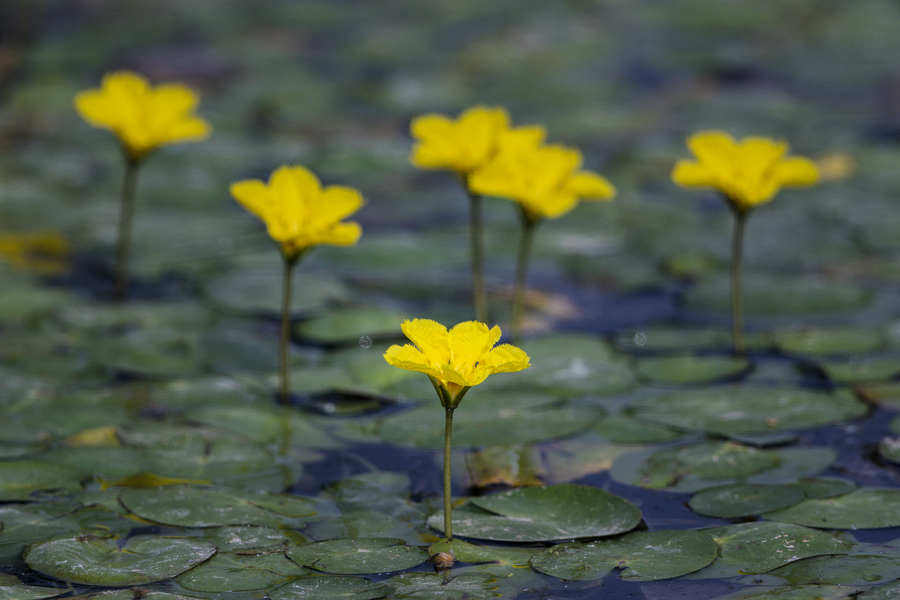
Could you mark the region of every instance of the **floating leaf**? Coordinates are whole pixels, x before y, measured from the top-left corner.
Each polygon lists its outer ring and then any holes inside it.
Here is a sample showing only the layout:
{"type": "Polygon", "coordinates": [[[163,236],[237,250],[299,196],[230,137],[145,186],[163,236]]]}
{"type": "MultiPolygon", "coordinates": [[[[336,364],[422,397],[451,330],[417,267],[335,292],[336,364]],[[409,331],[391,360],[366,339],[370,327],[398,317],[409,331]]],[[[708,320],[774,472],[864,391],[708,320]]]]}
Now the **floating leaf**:
{"type": "MultiPolygon", "coordinates": [[[[498,541],[521,542],[548,541],[608,536],[632,530],[640,521],[642,515],[636,506],[624,499],[601,489],[576,484],[559,484],[544,487],[517,489],[492,495],[470,498],[470,503],[453,511],[453,533],[465,537],[498,541]]],[[[442,514],[429,517],[427,524],[443,532],[442,514]]]]}
{"type": "Polygon", "coordinates": [[[632,414],[619,413],[604,417],[592,430],[614,443],[623,444],[643,444],[673,441],[683,437],[683,433],[668,427],[653,424],[637,419],[632,414]]]}
{"type": "Polygon", "coordinates": [[[133,488],[125,490],[120,494],[120,500],[131,512],[147,520],[162,524],[186,527],[214,527],[228,525],[262,525],[279,526],[283,521],[278,515],[246,500],[222,491],[188,486],[166,486],[155,488],[133,488]]]}
{"type": "Polygon", "coordinates": [[[839,385],[856,384],[856,383],[886,381],[893,378],[900,374],[900,357],[894,356],[879,356],[877,357],[866,357],[848,360],[828,359],[818,360],[815,364],[832,383],[839,385]]]}
{"type": "Polygon", "coordinates": [[[690,509],[701,515],[722,518],[732,518],[745,517],[783,508],[796,504],[805,498],[804,492],[799,486],[791,485],[738,484],[722,487],[708,488],[695,494],[689,502],[690,509]]]}
{"type": "Polygon", "coordinates": [[[741,573],[764,573],[778,567],[800,559],[818,555],[847,553],[854,546],[851,542],[839,539],[828,533],[789,523],[780,523],[768,521],[757,521],[707,529],[703,531],[711,536],[720,547],[719,559],[714,567],[718,574],[709,576],[729,577],[741,573]]]}
{"type": "Polygon", "coordinates": [[[29,568],[49,576],[76,584],[115,587],[141,585],[171,578],[190,569],[211,557],[216,551],[216,547],[205,541],[181,537],[167,537],[144,535],[132,537],[120,548],[116,540],[85,535],[72,538],[57,539],[31,545],[25,550],[24,559],[29,568]]]}
{"type": "Polygon", "coordinates": [[[634,407],[640,419],[680,429],[726,435],[779,431],[787,429],[810,428],[863,416],[869,409],[846,390],[830,393],[788,387],[754,387],[729,385],[700,390],[680,391],[638,400],[634,407]]]}
{"type": "Polygon", "coordinates": [[[176,582],[186,589],[200,592],[219,593],[267,589],[296,576],[309,572],[290,560],[281,552],[258,554],[242,554],[224,553],[220,551],[206,562],[177,577],[176,582]]]}
{"type": "Polygon", "coordinates": [[[406,599],[415,600],[494,600],[497,596],[497,577],[486,573],[470,573],[446,576],[439,573],[402,573],[389,579],[385,582],[394,588],[394,592],[390,597],[397,600],[406,599]]]}
{"type": "MultiPolygon", "coordinates": [[[[865,306],[871,300],[867,290],[851,285],[811,278],[779,279],[749,276],[744,279],[743,294],[743,305],[746,313],[751,316],[782,316],[831,314],[865,306]]],[[[690,289],[685,298],[686,306],[693,310],[727,312],[730,308],[729,279],[719,279],[714,281],[702,282],[690,289]]]]}
{"type": "Polygon", "coordinates": [[[43,491],[62,490],[73,492],[81,489],[81,480],[86,476],[84,470],[64,464],[39,460],[26,460],[15,461],[0,461],[0,500],[7,501],[29,500],[37,492],[43,491]]]}
{"type": "Polygon", "coordinates": [[[638,359],[636,363],[636,369],[643,376],[653,382],[668,384],[686,384],[707,383],[736,378],[750,369],[751,364],[747,359],[740,357],[683,355],[681,356],[646,357],[638,359]]]}
{"type": "Polygon", "coordinates": [[[153,329],[133,331],[117,339],[105,340],[98,344],[95,360],[106,367],[129,375],[150,378],[164,378],[194,374],[199,367],[198,356],[195,349],[196,338],[182,330],[153,329]]]}
{"type": "Polygon", "coordinates": [[[0,600],[37,600],[54,597],[66,592],[66,590],[58,588],[39,586],[25,585],[15,576],[3,573],[0,573],[0,600]]]}
{"type": "Polygon", "coordinates": [[[287,552],[287,556],[296,563],[323,572],[337,574],[353,574],[384,573],[405,570],[416,566],[427,560],[428,556],[424,550],[407,544],[401,540],[389,538],[339,538],[292,547],[287,552]]]}
{"type": "MultiPolygon", "coordinates": [[[[461,409],[454,413],[453,440],[455,448],[522,444],[568,437],[591,426],[603,415],[603,411],[596,407],[569,404],[549,403],[546,398],[535,397],[536,401],[523,406],[521,396],[509,392],[502,395],[494,394],[477,401],[474,395],[468,396],[461,409]]],[[[381,424],[379,434],[384,441],[395,444],[428,448],[440,448],[443,442],[444,414],[435,400],[434,404],[409,410],[387,418],[381,424]]]]}
{"type": "Polygon", "coordinates": [[[187,415],[190,419],[213,426],[221,430],[236,433],[261,443],[270,443],[282,446],[296,446],[322,448],[334,448],[340,445],[316,426],[316,421],[309,415],[302,414],[288,407],[256,406],[241,406],[223,407],[213,406],[194,410],[187,415]]]}
{"type": "Polygon", "coordinates": [[[846,354],[861,354],[879,349],[884,343],[883,336],[874,330],[846,326],[825,328],[817,327],[794,328],[783,330],[779,330],[774,333],[774,340],[777,348],[782,352],[788,354],[808,356],[814,356],[846,354]]]}
{"type": "Polygon", "coordinates": [[[866,586],[897,579],[900,575],[900,562],[896,557],[876,556],[857,556],[834,555],[830,556],[819,556],[795,562],[771,571],[771,575],[780,578],[793,585],[816,584],[851,586],[866,586]]]}
{"type": "Polygon", "coordinates": [[[53,537],[73,534],[102,536],[107,535],[126,535],[131,529],[130,523],[111,510],[102,506],[91,506],[83,507],[78,502],[57,500],[30,504],[8,504],[0,505],[0,523],[2,530],[0,537],[0,559],[7,560],[17,557],[25,545],[46,540],[53,537]]]}
{"type": "MultiPolygon", "coordinates": [[[[278,268],[254,267],[229,273],[211,281],[206,288],[206,295],[217,304],[226,309],[241,314],[280,314],[280,302],[284,276],[278,268]]],[[[293,315],[308,313],[324,308],[333,302],[347,301],[351,296],[350,291],[335,278],[294,270],[293,286],[296,291],[292,296],[291,310],[293,315]]]]}
{"type": "Polygon", "coordinates": [[[614,345],[618,350],[636,354],[666,352],[682,352],[728,348],[731,344],[731,333],[725,330],[715,329],[665,326],[650,326],[643,328],[628,330],[617,334],[614,340],[614,345]]]}
{"type": "Polygon", "coordinates": [[[330,311],[324,315],[301,322],[296,328],[296,333],[302,338],[315,343],[337,345],[358,344],[362,336],[368,336],[370,340],[375,340],[400,337],[402,335],[400,326],[405,317],[400,313],[375,306],[363,306],[361,307],[349,307],[330,311]]]}
{"type": "Polygon", "coordinates": [[[620,568],[622,578],[637,581],[649,581],[673,578],[701,569],[714,561],[717,556],[718,546],[707,533],[696,531],[663,530],[665,531],[633,532],[617,538],[584,544],[563,544],[547,548],[532,558],[531,565],[538,571],[566,580],[594,580],[601,579],[614,568],[620,568]]]}
{"type": "Polygon", "coordinates": [[[486,563],[486,562],[507,564],[519,567],[528,566],[530,559],[540,550],[536,548],[526,548],[477,545],[455,538],[451,540],[443,539],[431,545],[428,550],[429,555],[433,556],[438,553],[443,552],[452,554],[456,561],[466,563],[486,563]]]}
{"type": "Polygon", "coordinates": [[[273,600],[373,600],[390,596],[394,588],[383,582],[372,582],[360,577],[318,575],[302,577],[271,591],[266,595],[273,600]]]}
{"type": "Polygon", "coordinates": [[[900,490],[888,489],[862,488],[840,496],[817,499],[808,499],[794,506],[765,514],[764,518],[812,527],[834,529],[860,529],[894,527],[900,526],[900,490]]]}

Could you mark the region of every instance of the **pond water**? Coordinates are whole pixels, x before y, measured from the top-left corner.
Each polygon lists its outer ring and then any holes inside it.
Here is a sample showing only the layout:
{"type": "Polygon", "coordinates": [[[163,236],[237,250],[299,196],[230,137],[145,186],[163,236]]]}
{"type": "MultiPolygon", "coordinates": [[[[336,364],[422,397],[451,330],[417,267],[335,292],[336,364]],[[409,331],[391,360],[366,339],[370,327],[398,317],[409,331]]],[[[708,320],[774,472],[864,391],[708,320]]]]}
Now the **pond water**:
{"type": "MultiPolygon", "coordinates": [[[[900,587],[900,261],[896,57],[900,49],[900,7],[888,0],[793,0],[766,8],[722,0],[639,1],[340,2],[63,2],[12,0],[0,5],[0,563],[0,598],[102,597],[287,598],[890,598],[900,587]],[[536,229],[523,342],[534,366],[520,373],[498,374],[469,392],[455,415],[453,471],[457,565],[437,572],[426,551],[440,540],[442,412],[424,375],[390,367],[382,357],[408,317],[450,324],[470,319],[467,198],[451,173],[418,171],[409,164],[409,119],[432,110],[451,115],[478,103],[507,106],[516,124],[541,123],[552,141],[581,148],[586,168],[604,174],[619,190],[612,202],[588,203],[536,229]],[[110,136],[81,122],[71,105],[73,96],[120,67],[194,86],[214,133],[207,141],[164,148],[145,162],[138,181],[130,299],[110,300],[121,159],[110,136]],[[702,128],[787,139],[793,151],[817,161],[825,177],[817,187],[784,190],[747,221],[744,290],[749,352],[743,360],[731,354],[727,278],[732,215],[713,193],[678,189],[669,178],[674,161],[689,156],[684,137],[702,128]],[[356,186],[367,200],[358,217],[364,234],[355,248],[318,248],[297,268],[293,309],[290,407],[275,402],[281,261],[261,225],[229,198],[229,182],[267,175],[280,164],[306,164],[327,183],[356,186]]],[[[484,202],[486,267],[492,319],[507,332],[519,225],[511,202],[487,197],[484,202]]]]}

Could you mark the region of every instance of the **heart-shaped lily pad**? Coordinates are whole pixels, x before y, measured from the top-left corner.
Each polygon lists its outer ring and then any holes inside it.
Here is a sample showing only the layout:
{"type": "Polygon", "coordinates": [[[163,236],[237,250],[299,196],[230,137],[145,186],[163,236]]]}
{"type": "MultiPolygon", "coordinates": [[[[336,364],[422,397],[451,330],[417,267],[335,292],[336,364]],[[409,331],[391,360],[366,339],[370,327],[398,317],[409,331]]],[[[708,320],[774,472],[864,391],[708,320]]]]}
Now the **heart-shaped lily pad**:
{"type": "Polygon", "coordinates": [[[54,578],[82,585],[117,587],[140,585],[168,579],[186,571],[208,559],[216,552],[215,546],[205,541],[182,537],[168,537],[145,535],[132,537],[120,549],[117,540],[88,535],[69,538],[56,539],[28,546],[24,554],[24,559],[29,568],[54,578]]]}
{"type": "Polygon", "coordinates": [[[683,355],[683,356],[646,357],[636,360],[636,369],[645,378],[655,383],[672,384],[687,384],[706,383],[736,378],[750,369],[751,363],[744,357],[683,355]]]}
{"type": "MultiPolygon", "coordinates": [[[[476,400],[475,393],[487,390],[474,390],[471,396],[467,396],[454,414],[453,431],[453,442],[455,448],[518,444],[551,440],[568,437],[591,426],[604,414],[601,408],[590,406],[548,402],[545,397],[539,397],[525,405],[523,396],[507,392],[503,394],[495,393],[476,400]]],[[[394,444],[430,448],[440,448],[443,442],[444,414],[435,397],[434,404],[412,409],[385,419],[380,427],[379,434],[383,440],[394,444]]]]}
{"type": "Polygon", "coordinates": [[[832,393],[797,388],[725,385],[706,389],[681,391],[639,399],[634,404],[638,418],[680,429],[726,435],[756,433],[815,427],[866,415],[868,407],[848,392],[842,390],[832,393]]]}
{"type": "Polygon", "coordinates": [[[59,490],[65,490],[73,492],[81,489],[81,480],[85,475],[85,471],[69,465],[40,460],[21,460],[17,461],[0,461],[0,500],[13,501],[30,499],[32,494],[40,491],[59,490]]]}
{"type": "Polygon", "coordinates": [[[427,560],[428,556],[423,549],[392,538],[340,538],[296,546],[287,550],[287,556],[297,564],[327,573],[351,575],[355,574],[384,573],[405,570],[416,566],[427,560]]]}
{"type": "Polygon", "coordinates": [[[314,575],[300,578],[267,593],[271,600],[373,600],[390,596],[394,588],[383,582],[372,582],[360,577],[314,575]]]}
{"type": "Polygon", "coordinates": [[[710,573],[710,576],[729,577],[739,573],[763,573],[797,560],[813,556],[829,554],[842,554],[850,551],[853,545],[850,541],[840,539],[828,533],[789,523],[780,523],[768,521],[758,521],[703,530],[712,537],[719,546],[720,557],[713,568],[717,569],[717,575],[710,573]]]}
{"type": "MultiPolygon", "coordinates": [[[[622,498],[604,490],[588,486],[572,484],[560,484],[542,487],[517,489],[497,494],[471,498],[469,504],[453,511],[453,534],[479,539],[514,542],[534,542],[610,536],[631,530],[640,522],[641,512],[635,505],[622,498]]],[[[443,532],[443,515],[435,514],[428,518],[428,525],[443,532]]]]}
{"type": "Polygon", "coordinates": [[[200,592],[219,593],[267,589],[292,578],[309,572],[288,559],[282,552],[254,554],[219,553],[204,563],[177,577],[177,583],[186,589],[200,592]]]}
{"type": "Polygon", "coordinates": [[[812,527],[834,529],[860,529],[894,527],[900,526],[900,489],[886,489],[861,488],[846,494],[835,497],[805,500],[791,507],[765,514],[764,518],[812,527]]]}
{"type": "Polygon", "coordinates": [[[884,344],[884,340],[881,334],[873,330],[856,327],[845,326],[825,328],[820,327],[794,328],[776,331],[773,336],[777,349],[786,354],[809,356],[833,355],[842,354],[860,354],[876,350],[884,344]]]}
{"type": "Polygon", "coordinates": [[[689,502],[690,509],[699,514],[712,517],[727,518],[745,517],[783,508],[797,504],[806,497],[800,486],[792,485],[737,484],[733,485],[706,489],[695,494],[689,502]]]}
{"type": "Polygon", "coordinates": [[[531,565],[538,571],[566,580],[592,580],[601,579],[614,568],[622,569],[621,578],[637,581],[649,581],[673,578],[701,569],[712,563],[717,558],[718,546],[708,534],[698,531],[665,530],[645,532],[633,532],[617,538],[584,544],[564,544],[545,549],[531,559],[531,565]]]}
{"type": "Polygon", "coordinates": [[[136,488],[124,490],[120,495],[120,502],[133,513],[147,520],[162,524],[186,527],[213,527],[229,525],[263,525],[278,526],[284,522],[278,515],[247,500],[225,492],[216,490],[182,485],[153,488],[136,488]]]}
{"type": "Polygon", "coordinates": [[[330,311],[324,315],[301,322],[296,328],[296,333],[301,337],[314,343],[333,345],[357,344],[363,336],[368,336],[370,340],[401,337],[400,326],[405,316],[394,311],[374,306],[363,307],[349,307],[330,311]]]}

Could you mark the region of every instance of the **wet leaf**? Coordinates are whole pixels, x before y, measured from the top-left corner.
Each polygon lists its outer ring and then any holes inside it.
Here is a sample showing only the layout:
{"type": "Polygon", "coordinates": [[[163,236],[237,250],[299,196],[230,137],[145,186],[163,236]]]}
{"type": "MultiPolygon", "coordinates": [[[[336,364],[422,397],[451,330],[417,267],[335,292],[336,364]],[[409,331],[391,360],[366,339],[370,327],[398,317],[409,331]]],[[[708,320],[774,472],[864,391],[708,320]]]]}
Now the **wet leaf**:
{"type": "Polygon", "coordinates": [[[405,570],[419,565],[428,558],[427,553],[419,547],[409,545],[400,540],[388,538],[339,538],[292,547],[287,552],[287,556],[296,563],[323,572],[337,574],[352,574],[385,573],[405,570]]]}
{"type": "Polygon", "coordinates": [[[667,531],[633,532],[617,538],[584,544],[564,544],[547,548],[532,558],[531,565],[538,571],[566,580],[592,580],[601,579],[614,568],[620,568],[622,578],[637,581],[649,581],[673,578],[701,569],[716,560],[718,548],[715,542],[704,532],[671,530],[667,531]]]}
{"type": "Polygon", "coordinates": [[[858,529],[879,528],[900,526],[900,490],[885,489],[862,488],[840,496],[817,499],[807,499],[794,506],[765,514],[764,518],[812,527],[832,529],[858,529]]]}
{"type": "MultiPolygon", "coordinates": [[[[597,488],[571,484],[559,484],[545,487],[518,489],[470,499],[470,503],[453,511],[453,531],[455,535],[478,539],[514,542],[533,542],[608,536],[632,530],[640,521],[642,515],[637,507],[623,498],[597,488]]],[[[429,516],[428,525],[443,532],[443,514],[429,516]]]]}
{"type": "Polygon", "coordinates": [[[48,576],[77,584],[114,587],[140,585],[168,579],[190,569],[211,557],[216,551],[216,547],[204,541],[180,537],[162,537],[146,535],[132,537],[120,548],[116,540],[88,535],[71,538],[57,539],[31,545],[25,550],[24,559],[29,567],[48,576]]]}
{"type": "Polygon", "coordinates": [[[287,559],[283,552],[252,554],[232,554],[219,551],[214,557],[177,577],[175,581],[186,589],[199,592],[218,593],[268,589],[291,578],[307,573],[308,571],[287,559]]]}
{"type": "Polygon", "coordinates": [[[686,355],[682,356],[648,357],[637,359],[636,368],[640,375],[652,382],[667,384],[685,384],[708,383],[737,378],[750,369],[751,363],[745,358],[734,357],[686,355]]]}
{"type": "Polygon", "coordinates": [[[786,354],[809,356],[860,354],[874,351],[883,346],[884,340],[881,334],[870,329],[847,326],[843,327],[817,328],[810,327],[779,330],[774,333],[774,339],[777,349],[786,354]]]}
{"type": "Polygon", "coordinates": [[[689,502],[689,507],[695,512],[702,515],[729,519],[750,516],[795,505],[806,497],[799,486],[789,485],[738,484],[734,485],[705,489],[695,494],[689,502]]]}
{"type": "Polygon", "coordinates": [[[269,592],[268,596],[273,600],[373,600],[389,596],[394,588],[383,582],[372,582],[361,577],[316,575],[300,578],[269,592]]]}

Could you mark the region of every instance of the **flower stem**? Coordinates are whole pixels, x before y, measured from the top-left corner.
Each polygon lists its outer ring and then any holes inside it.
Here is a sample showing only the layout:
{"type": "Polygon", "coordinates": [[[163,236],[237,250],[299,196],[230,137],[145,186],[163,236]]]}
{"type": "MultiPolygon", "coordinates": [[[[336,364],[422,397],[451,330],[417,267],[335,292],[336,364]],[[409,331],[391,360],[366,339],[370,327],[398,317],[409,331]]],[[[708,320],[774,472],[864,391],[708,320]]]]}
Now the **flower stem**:
{"type": "Polygon", "coordinates": [[[737,356],[744,356],[746,349],[744,333],[742,299],[742,256],[743,240],[746,217],[746,212],[735,210],[735,223],[733,235],[730,273],[731,283],[732,332],[734,352],[737,356]]]}
{"type": "Polygon", "coordinates": [[[288,374],[288,344],[290,331],[291,317],[290,309],[291,303],[292,270],[297,260],[285,257],[283,273],[283,288],[279,348],[280,388],[279,400],[281,404],[288,404],[290,388],[288,374]]]}
{"type": "Polygon", "coordinates": [[[116,257],[116,266],[114,296],[114,300],[123,300],[127,297],[129,272],[129,263],[131,240],[131,235],[134,207],[134,201],[138,168],[141,161],[127,156],[121,198],[116,257]]]}
{"type": "Polygon", "coordinates": [[[513,343],[518,343],[521,337],[521,333],[528,262],[531,248],[534,230],[538,220],[527,215],[523,209],[522,216],[522,234],[517,259],[512,313],[511,334],[513,343]]]}
{"type": "Polygon", "coordinates": [[[470,209],[470,233],[473,299],[476,321],[487,323],[489,317],[483,266],[483,244],[482,207],[481,196],[469,191],[470,209]]]}
{"type": "Polygon", "coordinates": [[[445,537],[448,541],[452,539],[452,520],[451,513],[452,509],[451,482],[451,444],[453,413],[454,408],[445,408],[444,454],[443,469],[444,488],[443,493],[444,523],[444,529],[445,537]]]}

